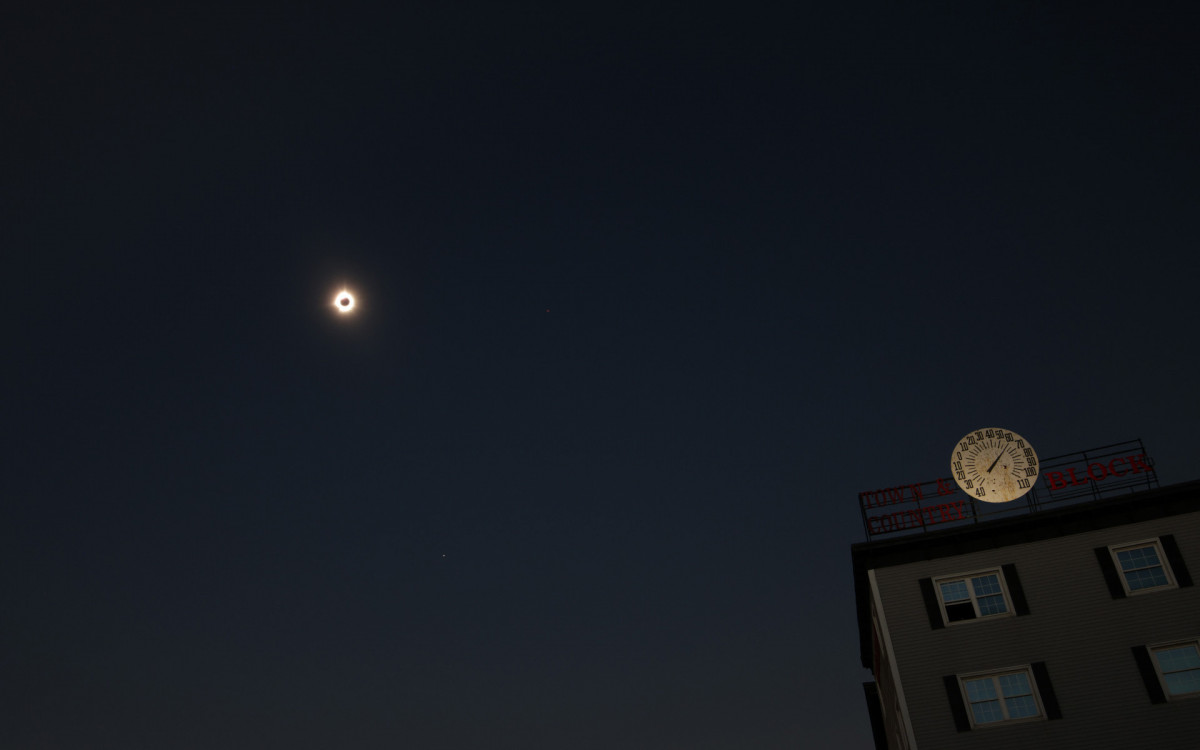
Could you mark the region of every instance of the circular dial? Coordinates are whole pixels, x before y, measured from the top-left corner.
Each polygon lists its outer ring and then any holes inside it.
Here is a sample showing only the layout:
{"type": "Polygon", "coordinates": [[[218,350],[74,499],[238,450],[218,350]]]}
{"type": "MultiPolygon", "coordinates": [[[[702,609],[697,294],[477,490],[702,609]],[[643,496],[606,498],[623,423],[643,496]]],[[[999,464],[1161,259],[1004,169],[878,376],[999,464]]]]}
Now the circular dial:
{"type": "Polygon", "coordinates": [[[969,433],[955,446],[951,456],[951,469],[957,483],[964,492],[981,501],[996,503],[1010,502],[1027,493],[1037,478],[1039,466],[1035,451],[1020,435],[1008,430],[997,428],[986,428],[969,433]]]}

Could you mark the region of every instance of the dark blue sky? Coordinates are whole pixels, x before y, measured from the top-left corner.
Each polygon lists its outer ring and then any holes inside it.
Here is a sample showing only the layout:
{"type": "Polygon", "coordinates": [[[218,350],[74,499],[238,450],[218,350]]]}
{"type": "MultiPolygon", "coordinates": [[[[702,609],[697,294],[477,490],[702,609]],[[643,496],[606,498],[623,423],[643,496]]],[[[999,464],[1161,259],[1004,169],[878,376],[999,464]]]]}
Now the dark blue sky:
{"type": "Polygon", "coordinates": [[[858,491],[945,476],[950,449],[967,430],[999,424],[1025,435],[1044,457],[1143,437],[1165,484],[1197,478],[1197,206],[1200,202],[1197,24],[1184,5],[972,3],[905,8],[862,2],[761,12],[749,6],[428,4],[251,7],[233,12],[171,3],[10,12],[0,43],[3,130],[0,229],[9,293],[4,301],[3,668],[1,746],[17,749],[364,748],[637,750],[870,746],[847,547],[862,539],[858,491]],[[335,321],[328,300],[344,284],[361,293],[360,315],[335,321]]]}

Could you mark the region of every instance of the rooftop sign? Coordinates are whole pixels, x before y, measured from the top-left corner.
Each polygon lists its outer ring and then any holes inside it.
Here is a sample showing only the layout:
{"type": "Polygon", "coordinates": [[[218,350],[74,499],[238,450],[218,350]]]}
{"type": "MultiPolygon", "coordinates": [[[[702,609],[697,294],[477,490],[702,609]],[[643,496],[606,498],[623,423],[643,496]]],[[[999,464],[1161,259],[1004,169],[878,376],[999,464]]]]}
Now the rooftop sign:
{"type": "Polygon", "coordinates": [[[1152,460],[1146,454],[1142,441],[1138,439],[1041,460],[1039,477],[1031,490],[1020,499],[1004,504],[983,503],[959,489],[953,478],[948,477],[862,492],[858,495],[864,528],[868,539],[905,532],[920,532],[934,527],[972,523],[1009,515],[1032,513],[1050,507],[1087,501],[1159,486],[1152,460]]]}

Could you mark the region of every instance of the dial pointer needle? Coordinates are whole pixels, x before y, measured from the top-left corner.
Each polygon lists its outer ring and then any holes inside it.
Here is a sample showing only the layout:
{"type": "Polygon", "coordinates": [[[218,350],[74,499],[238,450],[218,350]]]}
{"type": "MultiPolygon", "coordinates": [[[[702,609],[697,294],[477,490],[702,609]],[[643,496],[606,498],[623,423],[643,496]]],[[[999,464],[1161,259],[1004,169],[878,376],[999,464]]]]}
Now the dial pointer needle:
{"type": "Polygon", "coordinates": [[[999,460],[1004,454],[1003,449],[997,456],[995,460],[992,463],[987,470],[989,474],[995,466],[999,460]]]}

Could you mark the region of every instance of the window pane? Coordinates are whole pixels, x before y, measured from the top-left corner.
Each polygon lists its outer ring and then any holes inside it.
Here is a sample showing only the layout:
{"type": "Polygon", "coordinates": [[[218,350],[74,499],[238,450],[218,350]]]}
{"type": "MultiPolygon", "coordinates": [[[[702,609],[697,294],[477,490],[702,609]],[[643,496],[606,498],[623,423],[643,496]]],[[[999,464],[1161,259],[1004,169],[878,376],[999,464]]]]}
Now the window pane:
{"type": "Polygon", "coordinates": [[[1154,567],[1127,572],[1125,574],[1130,590],[1138,590],[1142,589],[1168,585],[1168,581],[1164,571],[1161,567],[1154,567]]]}
{"type": "Polygon", "coordinates": [[[1200,692],[1200,670],[1191,670],[1164,675],[1168,692],[1172,695],[1179,695],[1197,692],[1200,692]]]}
{"type": "Polygon", "coordinates": [[[948,622],[954,622],[972,619],[976,618],[975,609],[971,602],[967,601],[948,605],[945,607],[948,622]]]}
{"type": "Polygon", "coordinates": [[[1142,567],[1140,550],[1126,550],[1117,552],[1117,556],[1123,570],[1128,570],[1142,567]]]}
{"type": "Polygon", "coordinates": [[[980,724],[999,721],[1003,720],[1003,715],[1000,708],[999,701],[987,701],[979,703],[973,703],[971,707],[975,723],[980,724]]]}
{"type": "Polygon", "coordinates": [[[1155,655],[1163,672],[1171,672],[1189,669],[1200,669],[1200,653],[1195,646],[1185,646],[1155,650],[1155,655]]]}
{"type": "Polygon", "coordinates": [[[1001,589],[997,576],[993,574],[974,578],[973,577],[972,582],[976,596],[981,596],[1001,593],[1001,589]]]}
{"type": "Polygon", "coordinates": [[[980,679],[966,680],[965,685],[967,690],[968,700],[973,703],[979,701],[994,699],[997,697],[993,681],[990,677],[980,679]]]}
{"type": "Polygon", "coordinates": [[[1026,673],[1018,673],[1014,674],[1010,674],[999,677],[1000,687],[1003,695],[1007,697],[1015,696],[1028,695],[1032,693],[1030,686],[1028,677],[1026,673]]]}
{"type": "Polygon", "coordinates": [[[1023,696],[1016,698],[1010,698],[1006,699],[1006,705],[1010,719],[1015,719],[1039,715],[1036,702],[1032,696],[1023,696]]]}
{"type": "Polygon", "coordinates": [[[978,601],[980,613],[984,616],[1008,612],[1003,596],[998,595],[980,598],[978,601]]]}
{"type": "Polygon", "coordinates": [[[969,599],[969,597],[965,581],[954,581],[940,584],[943,601],[947,603],[957,601],[969,599]]]}
{"type": "Polygon", "coordinates": [[[1117,556],[1123,570],[1128,570],[1162,564],[1160,563],[1155,546],[1150,546],[1127,550],[1118,551],[1117,556]]]}

